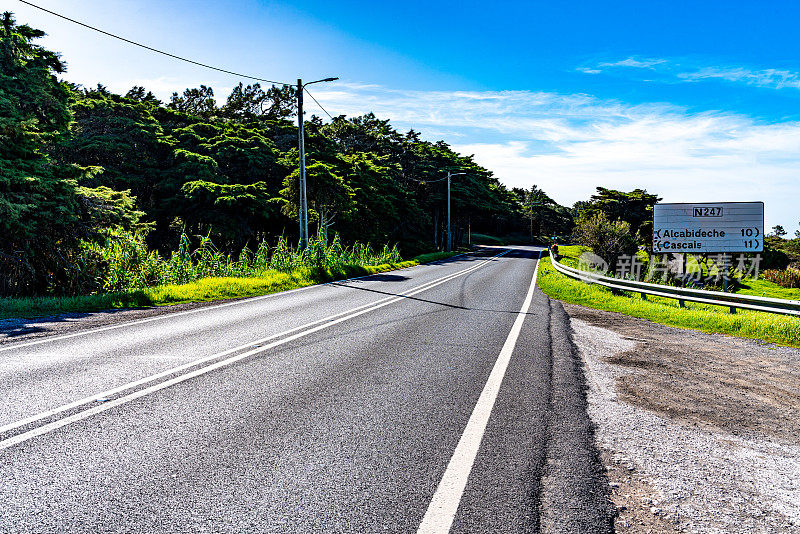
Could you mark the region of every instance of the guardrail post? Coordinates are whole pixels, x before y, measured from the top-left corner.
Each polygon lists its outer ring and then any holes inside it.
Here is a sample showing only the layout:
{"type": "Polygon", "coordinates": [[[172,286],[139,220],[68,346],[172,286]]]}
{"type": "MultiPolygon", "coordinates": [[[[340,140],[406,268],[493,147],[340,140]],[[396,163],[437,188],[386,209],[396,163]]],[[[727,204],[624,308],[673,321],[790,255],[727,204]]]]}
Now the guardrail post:
{"type": "Polygon", "coordinates": [[[678,304],[680,308],[684,308],[685,306],[685,301],[682,299],[678,299],[678,304]]]}
{"type": "Polygon", "coordinates": [[[723,292],[728,292],[728,287],[729,283],[728,278],[728,254],[723,252],[723,292]]]}
{"type": "Polygon", "coordinates": [[[732,314],[736,314],[737,312],[736,313],[736,308],[734,306],[730,306],[730,313],[732,314]]]}
{"type": "Polygon", "coordinates": [[[642,292],[641,295],[642,300],[647,300],[647,296],[646,293],[642,292]]]}

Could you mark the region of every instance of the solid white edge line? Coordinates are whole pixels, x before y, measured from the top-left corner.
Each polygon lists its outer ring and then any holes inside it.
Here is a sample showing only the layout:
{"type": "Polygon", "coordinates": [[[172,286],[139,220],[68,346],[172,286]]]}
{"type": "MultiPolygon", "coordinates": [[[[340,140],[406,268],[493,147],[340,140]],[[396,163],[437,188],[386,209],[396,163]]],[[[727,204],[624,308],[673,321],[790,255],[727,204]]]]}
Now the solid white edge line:
{"type": "MultiPolygon", "coordinates": [[[[314,327],[255,349],[195,370],[130,394],[47,424],[0,441],[0,450],[2,450],[41,435],[155,392],[172,386],[220,368],[225,367],[245,358],[268,350],[372,311],[379,309],[447,282],[451,280],[474,271],[488,264],[493,260],[508,253],[511,249],[507,249],[500,253],[476,265],[422,285],[415,289],[395,297],[379,300],[377,304],[373,303],[364,309],[354,308],[355,312],[324,323],[314,327]]],[[[99,395],[95,395],[86,399],[96,400],[99,395]]],[[[341,313],[317,322],[343,315],[341,313]]],[[[40,419],[49,416],[48,411],[44,413],[40,419]]],[[[253,345],[252,341],[247,346],[253,345]]]]}
{"type": "MultiPolygon", "coordinates": [[[[135,325],[191,314],[214,310],[235,305],[249,303],[265,299],[325,286],[335,284],[340,284],[350,281],[371,277],[383,273],[374,273],[367,275],[318,284],[252,297],[241,298],[234,301],[180,312],[168,313],[154,317],[130,321],[102,327],[91,328],[75,333],[51,336],[26,342],[15,343],[13,342],[0,344],[0,352],[37,345],[49,342],[72,338],[135,325]]],[[[465,255],[470,253],[463,253],[445,259],[394,270],[401,270],[428,265],[435,265],[441,262],[465,255]]],[[[155,306],[147,309],[158,309],[162,306],[155,306]]],[[[91,313],[103,313],[101,311],[91,313]]]]}
{"type": "Polygon", "coordinates": [[[417,531],[420,534],[444,534],[449,532],[453,522],[478,452],[494,405],[525,319],[531,305],[536,284],[539,263],[538,260],[527,295],[470,417],[444,474],[435,492],[417,531]]]}

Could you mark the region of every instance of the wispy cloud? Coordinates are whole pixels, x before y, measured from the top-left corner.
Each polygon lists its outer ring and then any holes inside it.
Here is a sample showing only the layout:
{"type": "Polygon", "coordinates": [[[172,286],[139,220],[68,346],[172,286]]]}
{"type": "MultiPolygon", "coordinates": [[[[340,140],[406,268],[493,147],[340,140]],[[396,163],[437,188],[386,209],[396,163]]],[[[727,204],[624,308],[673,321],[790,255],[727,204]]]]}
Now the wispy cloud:
{"type": "Polygon", "coordinates": [[[800,197],[800,157],[800,122],[763,123],[741,114],[716,112],[690,113],[684,108],[668,104],[632,105],[613,100],[603,100],[587,95],[524,91],[471,92],[465,91],[405,91],[345,84],[315,91],[315,95],[331,113],[354,115],[372,112],[402,128],[414,128],[433,141],[441,134],[462,154],[473,154],[477,161],[493,171],[506,185],[527,187],[536,183],[564,204],[587,198],[597,185],[626,189],[644,187],[672,201],[766,200],[768,225],[771,221],[794,225],[796,211],[791,199],[800,197]]]}
{"type": "Polygon", "coordinates": [[[667,59],[638,59],[631,57],[625,59],[613,62],[602,62],[598,64],[598,67],[623,67],[647,69],[655,70],[657,66],[667,63],[667,59]]]}
{"type": "Polygon", "coordinates": [[[630,57],[617,61],[605,61],[579,67],[575,70],[588,74],[598,74],[605,73],[618,74],[627,76],[631,74],[631,69],[647,70],[647,81],[653,81],[652,77],[654,73],[658,75],[656,80],[669,83],[684,82],[697,82],[707,80],[714,80],[745,84],[765,88],[782,89],[787,88],[800,89],[800,72],[785,69],[765,68],[761,69],[742,66],[712,66],[699,64],[695,61],[648,58],[641,58],[630,57]]]}
{"type": "Polygon", "coordinates": [[[696,81],[708,79],[718,79],[730,82],[744,83],[760,87],[768,87],[778,89],[789,88],[800,89],[800,73],[787,70],[772,69],[754,70],[741,67],[732,68],[720,67],[704,67],[694,71],[682,72],[677,73],[677,77],[689,81],[696,81]]]}

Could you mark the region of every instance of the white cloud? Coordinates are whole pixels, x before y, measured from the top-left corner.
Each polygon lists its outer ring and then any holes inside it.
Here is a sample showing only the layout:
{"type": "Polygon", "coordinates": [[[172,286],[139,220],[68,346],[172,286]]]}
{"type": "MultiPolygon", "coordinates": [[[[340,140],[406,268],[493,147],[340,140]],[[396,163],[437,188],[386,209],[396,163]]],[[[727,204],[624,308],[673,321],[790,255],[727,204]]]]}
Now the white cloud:
{"type": "Polygon", "coordinates": [[[433,141],[441,133],[461,153],[471,155],[509,186],[539,185],[561,203],[569,204],[589,197],[597,185],[622,189],[645,188],[664,197],[664,201],[765,200],[767,225],[779,223],[794,228],[799,218],[795,204],[800,195],[800,122],[763,123],[737,113],[688,113],[684,108],[667,104],[632,105],[588,96],[526,91],[470,92],[406,91],[343,85],[316,90],[315,95],[332,114],[360,115],[371,111],[401,128],[414,128],[433,141]]]}
{"type": "Polygon", "coordinates": [[[698,65],[695,61],[648,58],[640,59],[630,57],[619,61],[600,62],[594,65],[577,67],[577,71],[589,74],[597,74],[614,70],[623,67],[653,71],[660,75],[660,81],[685,82],[696,82],[706,80],[719,80],[735,83],[742,83],[754,86],[777,89],[789,88],[800,89],[800,73],[791,70],[770,68],[760,69],[738,66],[718,66],[698,65]]]}
{"type": "Polygon", "coordinates": [[[779,89],[788,88],[800,89],[800,74],[786,70],[770,69],[756,70],[739,67],[705,67],[692,71],[677,73],[678,78],[689,81],[695,81],[709,79],[719,79],[731,82],[745,83],[749,85],[779,89]]]}
{"type": "Polygon", "coordinates": [[[634,68],[655,69],[656,66],[667,63],[666,59],[653,58],[645,59],[638,59],[630,57],[623,60],[612,62],[603,62],[598,64],[598,67],[625,67],[634,68]]]}

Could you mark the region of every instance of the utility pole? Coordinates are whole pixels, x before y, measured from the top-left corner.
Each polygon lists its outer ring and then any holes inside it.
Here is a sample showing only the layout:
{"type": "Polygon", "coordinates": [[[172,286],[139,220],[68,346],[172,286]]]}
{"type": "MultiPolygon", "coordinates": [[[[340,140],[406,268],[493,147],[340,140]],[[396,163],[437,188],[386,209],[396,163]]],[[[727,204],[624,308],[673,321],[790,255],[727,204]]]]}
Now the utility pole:
{"type": "Polygon", "coordinates": [[[308,244],[307,202],[304,136],[303,97],[303,91],[304,87],[301,79],[298,79],[297,84],[298,112],[298,128],[299,160],[300,181],[299,188],[299,214],[300,234],[299,245],[301,249],[305,249],[308,244]]]}
{"type": "Polygon", "coordinates": [[[308,216],[307,193],[306,170],[304,139],[303,95],[304,87],[310,84],[336,81],[339,77],[333,77],[314,81],[303,84],[301,79],[297,80],[298,129],[299,165],[300,177],[299,198],[300,249],[307,248],[308,242],[308,216]]]}
{"type": "Polygon", "coordinates": [[[530,203],[530,228],[531,242],[532,244],[534,240],[533,235],[533,199],[531,196],[530,203]]]}
{"type": "Polygon", "coordinates": [[[451,173],[451,171],[448,171],[447,180],[447,246],[446,250],[449,252],[452,248],[451,229],[451,176],[465,175],[467,173],[451,173]]]}
{"type": "Polygon", "coordinates": [[[447,183],[447,244],[446,251],[451,251],[451,246],[452,242],[451,237],[451,198],[450,200],[451,174],[448,170],[447,183]]]}

